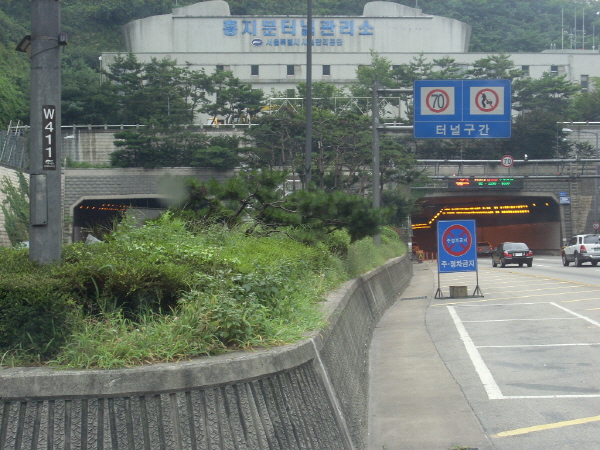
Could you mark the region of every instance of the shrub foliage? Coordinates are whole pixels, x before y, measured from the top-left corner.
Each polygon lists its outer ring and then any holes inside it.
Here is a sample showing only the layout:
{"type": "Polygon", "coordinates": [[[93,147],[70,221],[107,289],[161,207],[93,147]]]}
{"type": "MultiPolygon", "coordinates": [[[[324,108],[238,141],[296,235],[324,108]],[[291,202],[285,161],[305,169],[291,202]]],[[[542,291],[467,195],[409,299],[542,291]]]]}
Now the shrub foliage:
{"type": "Polygon", "coordinates": [[[254,223],[204,225],[185,221],[173,213],[169,213],[140,227],[125,219],[104,242],[88,245],[82,243],[65,246],[62,264],[39,266],[28,261],[26,249],[0,249],[4,264],[0,267],[0,352],[2,365],[41,363],[78,368],[112,368],[163,361],[173,361],[254,346],[282,345],[298,339],[306,332],[319,326],[321,319],[318,305],[326,292],[360,271],[369,269],[365,262],[382,263],[371,255],[395,256],[402,251],[397,234],[384,232],[384,245],[377,251],[369,238],[351,243],[351,235],[343,229],[329,233],[323,241],[308,244],[294,238],[292,229],[278,233],[265,233],[254,223]],[[355,258],[364,264],[349,263],[355,258]]]}

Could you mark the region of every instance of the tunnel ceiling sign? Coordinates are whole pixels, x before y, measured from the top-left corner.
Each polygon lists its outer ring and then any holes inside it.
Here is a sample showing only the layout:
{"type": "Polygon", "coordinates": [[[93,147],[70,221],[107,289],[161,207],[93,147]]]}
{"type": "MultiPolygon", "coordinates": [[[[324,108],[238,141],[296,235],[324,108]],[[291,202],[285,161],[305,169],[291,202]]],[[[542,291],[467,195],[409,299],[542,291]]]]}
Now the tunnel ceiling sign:
{"type": "Polygon", "coordinates": [[[417,80],[414,84],[414,138],[461,139],[511,138],[511,80],[417,80]]]}

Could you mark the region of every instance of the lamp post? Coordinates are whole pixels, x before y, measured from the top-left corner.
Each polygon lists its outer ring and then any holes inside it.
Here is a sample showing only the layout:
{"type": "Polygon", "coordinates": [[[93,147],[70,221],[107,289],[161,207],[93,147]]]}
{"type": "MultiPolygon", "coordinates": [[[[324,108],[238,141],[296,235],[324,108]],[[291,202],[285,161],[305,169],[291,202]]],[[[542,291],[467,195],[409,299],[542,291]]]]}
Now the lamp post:
{"type": "MultiPolygon", "coordinates": [[[[577,132],[581,134],[590,134],[595,136],[595,167],[594,190],[594,221],[598,223],[598,185],[599,169],[598,160],[600,159],[599,140],[599,132],[595,132],[578,130],[577,132]]],[[[573,133],[574,131],[568,128],[563,128],[562,131],[566,133],[573,133]]]]}

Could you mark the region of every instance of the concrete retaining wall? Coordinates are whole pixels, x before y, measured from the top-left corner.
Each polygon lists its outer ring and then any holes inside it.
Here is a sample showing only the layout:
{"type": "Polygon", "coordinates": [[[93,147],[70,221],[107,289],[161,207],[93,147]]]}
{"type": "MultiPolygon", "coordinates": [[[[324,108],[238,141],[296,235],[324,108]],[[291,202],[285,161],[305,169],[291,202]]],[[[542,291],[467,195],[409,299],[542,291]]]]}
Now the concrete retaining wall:
{"type": "Polygon", "coordinates": [[[410,258],[402,257],[344,285],[341,289],[330,295],[325,305],[329,325],[302,342],[284,347],[254,352],[241,352],[174,364],[162,364],[111,371],[55,371],[44,368],[20,368],[0,370],[0,450],[17,449],[159,449],[164,450],[291,449],[366,449],[368,389],[368,352],[373,329],[383,313],[404,290],[413,276],[410,258]]]}

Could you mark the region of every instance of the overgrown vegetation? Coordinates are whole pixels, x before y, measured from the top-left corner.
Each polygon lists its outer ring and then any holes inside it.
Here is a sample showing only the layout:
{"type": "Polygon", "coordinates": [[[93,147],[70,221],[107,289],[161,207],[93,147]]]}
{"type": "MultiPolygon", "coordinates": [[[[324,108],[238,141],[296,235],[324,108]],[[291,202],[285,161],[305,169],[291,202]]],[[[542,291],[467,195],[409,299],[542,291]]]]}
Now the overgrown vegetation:
{"type": "Polygon", "coordinates": [[[295,230],[289,227],[276,234],[254,228],[252,235],[247,233],[250,224],[229,226],[184,220],[172,213],[140,228],[125,220],[104,242],[92,245],[75,244],[64,247],[62,264],[39,266],[28,261],[26,249],[0,248],[0,356],[0,365],[49,364],[55,366],[77,368],[113,368],[164,361],[174,361],[249,347],[281,345],[295,341],[321,324],[319,305],[325,294],[345,280],[380,264],[389,258],[403,253],[406,248],[394,231],[384,229],[381,247],[375,248],[370,237],[353,243],[346,231],[340,230],[324,235],[322,240],[308,245],[295,239],[295,230]]]}
{"type": "Polygon", "coordinates": [[[15,246],[28,240],[29,233],[28,229],[29,225],[29,185],[27,180],[22,172],[17,172],[17,185],[13,184],[12,180],[5,176],[0,181],[0,192],[4,193],[5,199],[0,207],[4,216],[4,227],[12,245],[15,246]]]}
{"type": "MultiPolygon", "coordinates": [[[[379,265],[406,250],[397,233],[381,226],[386,223],[402,223],[409,210],[402,207],[373,208],[366,198],[337,191],[329,192],[313,189],[283,195],[281,184],[286,178],[285,172],[264,170],[243,172],[221,183],[214,181],[202,183],[190,179],[181,190],[183,199],[160,217],[140,227],[134,217],[126,217],[94,245],[81,243],[64,246],[62,264],[39,265],[29,261],[27,249],[18,247],[0,249],[0,365],[46,364],[78,368],[111,368],[163,361],[174,361],[248,347],[279,345],[295,341],[320,325],[319,304],[326,292],[348,279],[379,265]],[[371,236],[380,232],[382,245],[375,248],[371,236]]],[[[27,204],[27,198],[12,186],[15,199],[27,204]]]]}

